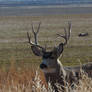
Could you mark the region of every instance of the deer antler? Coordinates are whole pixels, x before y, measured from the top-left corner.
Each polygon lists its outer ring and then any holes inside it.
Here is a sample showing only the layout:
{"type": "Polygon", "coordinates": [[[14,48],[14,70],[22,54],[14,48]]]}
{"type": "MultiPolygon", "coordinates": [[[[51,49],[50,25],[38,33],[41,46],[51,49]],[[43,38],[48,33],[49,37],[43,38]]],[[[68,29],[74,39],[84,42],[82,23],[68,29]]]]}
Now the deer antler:
{"type": "Polygon", "coordinates": [[[71,22],[68,22],[68,33],[65,27],[64,29],[65,35],[56,34],[59,35],[57,36],[64,38],[65,39],[65,43],[64,41],[63,45],[66,45],[70,37],[71,31],[71,22]]]}
{"type": "Polygon", "coordinates": [[[28,31],[27,33],[28,43],[33,46],[35,46],[41,48],[44,52],[45,48],[41,47],[43,46],[38,45],[38,41],[37,36],[39,32],[41,22],[40,22],[36,32],[34,30],[33,24],[31,24],[32,26],[32,31],[34,35],[35,42],[34,44],[31,40],[31,35],[30,35],[28,31]]]}
{"type": "Polygon", "coordinates": [[[33,23],[32,25],[31,23],[32,27],[32,31],[34,35],[35,40],[35,44],[38,44],[37,37],[37,36],[39,32],[41,22],[40,22],[38,27],[37,30],[38,31],[34,31],[33,23]]]}

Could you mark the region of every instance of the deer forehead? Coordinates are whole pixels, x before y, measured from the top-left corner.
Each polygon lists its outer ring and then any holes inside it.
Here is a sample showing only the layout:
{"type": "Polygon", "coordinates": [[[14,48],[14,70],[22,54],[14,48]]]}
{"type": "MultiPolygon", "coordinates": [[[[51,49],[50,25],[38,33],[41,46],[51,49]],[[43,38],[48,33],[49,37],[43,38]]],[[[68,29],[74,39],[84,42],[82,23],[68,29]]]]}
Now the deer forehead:
{"type": "Polygon", "coordinates": [[[43,55],[43,59],[47,59],[51,57],[52,56],[52,52],[44,52],[43,55]]]}
{"type": "Polygon", "coordinates": [[[43,54],[42,63],[48,66],[54,66],[52,65],[56,64],[57,59],[56,58],[53,54],[52,52],[46,52],[43,54]]]}

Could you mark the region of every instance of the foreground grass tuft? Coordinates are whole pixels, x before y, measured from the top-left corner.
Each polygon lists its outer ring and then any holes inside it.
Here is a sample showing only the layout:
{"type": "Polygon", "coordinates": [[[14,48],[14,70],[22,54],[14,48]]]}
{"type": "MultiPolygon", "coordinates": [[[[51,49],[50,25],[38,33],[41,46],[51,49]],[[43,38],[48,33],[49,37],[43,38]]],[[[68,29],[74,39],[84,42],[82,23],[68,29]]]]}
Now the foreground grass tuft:
{"type": "MultiPolygon", "coordinates": [[[[44,78],[43,74],[38,68],[38,72],[36,69],[33,69],[35,68],[29,69],[25,67],[17,68],[13,65],[15,64],[11,64],[11,65],[7,71],[5,68],[0,69],[0,92],[54,92],[53,88],[51,86],[49,82],[48,87],[47,86],[47,85],[44,78]]],[[[82,79],[78,81],[80,82],[78,83],[80,84],[76,85],[76,89],[72,90],[69,85],[67,88],[66,86],[66,91],[64,92],[69,92],[68,90],[70,90],[70,92],[88,92],[92,92],[92,80],[90,77],[89,79],[87,75],[83,73],[82,75],[82,79]]],[[[61,92],[62,88],[61,90],[60,87],[57,83],[58,87],[58,88],[60,91],[61,92]]]]}

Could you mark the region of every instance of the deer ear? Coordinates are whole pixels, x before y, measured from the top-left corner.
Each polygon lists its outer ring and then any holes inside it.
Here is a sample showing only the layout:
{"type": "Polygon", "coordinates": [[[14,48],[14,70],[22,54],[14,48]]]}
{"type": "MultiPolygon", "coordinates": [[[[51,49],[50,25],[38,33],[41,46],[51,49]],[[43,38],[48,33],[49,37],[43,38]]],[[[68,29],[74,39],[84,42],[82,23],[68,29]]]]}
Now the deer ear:
{"type": "Polygon", "coordinates": [[[56,57],[59,57],[63,51],[63,43],[60,43],[59,46],[57,46],[54,50],[54,54],[58,56],[56,57]]]}
{"type": "Polygon", "coordinates": [[[57,55],[60,56],[63,51],[63,43],[60,43],[58,47],[57,48],[57,55]]]}
{"type": "Polygon", "coordinates": [[[43,54],[42,49],[40,49],[40,48],[35,46],[31,46],[31,48],[33,52],[36,56],[42,56],[43,54]]]}

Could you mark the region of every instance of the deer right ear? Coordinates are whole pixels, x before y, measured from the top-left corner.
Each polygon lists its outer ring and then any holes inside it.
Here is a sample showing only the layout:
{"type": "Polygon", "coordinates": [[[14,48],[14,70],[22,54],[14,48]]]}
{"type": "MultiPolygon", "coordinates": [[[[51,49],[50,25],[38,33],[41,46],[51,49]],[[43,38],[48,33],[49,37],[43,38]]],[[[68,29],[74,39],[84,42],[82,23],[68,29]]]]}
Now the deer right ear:
{"type": "Polygon", "coordinates": [[[59,57],[63,51],[63,43],[60,43],[59,46],[58,45],[55,49],[54,47],[54,51],[53,51],[56,56],[57,54],[57,57],[59,57]]]}
{"type": "Polygon", "coordinates": [[[59,57],[63,51],[63,43],[60,43],[58,47],[57,48],[57,53],[59,57]]]}
{"type": "Polygon", "coordinates": [[[35,46],[31,46],[31,48],[33,52],[36,56],[42,56],[43,54],[42,49],[38,47],[35,46]]]}

